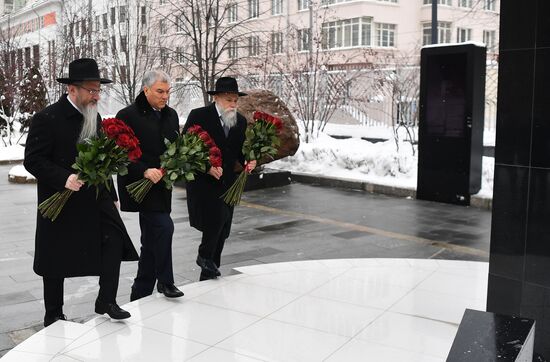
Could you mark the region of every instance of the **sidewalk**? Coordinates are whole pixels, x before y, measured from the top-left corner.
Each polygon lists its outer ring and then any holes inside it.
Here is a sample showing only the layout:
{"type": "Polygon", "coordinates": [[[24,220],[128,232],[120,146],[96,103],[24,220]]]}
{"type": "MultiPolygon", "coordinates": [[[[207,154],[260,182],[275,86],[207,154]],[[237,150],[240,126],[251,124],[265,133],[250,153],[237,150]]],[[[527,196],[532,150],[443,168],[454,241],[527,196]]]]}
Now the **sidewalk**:
{"type": "MultiPolygon", "coordinates": [[[[247,192],[241,205],[236,208],[232,233],[226,244],[221,270],[226,276],[236,267],[263,263],[328,258],[431,258],[488,261],[491,213],[484,209],[456,206],[350,190],[294,183],[288,186],[247,192]]],[[[36,213],[36,186],[32,184],[9,184],[7,174],[12,165],[0,165],[0,191],[1,195],[0,216],[3,220],[0,230],[0,356],[27,337],[40,330],[43,316],[42,281],[32,270],[36,213]]],[[[172,214],[176,228],[173,246],[173,260],[176,284],[181,285],[197,281],[199,272],[194,262],[201,234],[189,227],[184,189],[175,188],[172,214]]],[[[97,291],[97,277],[67,279],[65,286],[65,314],[73,321],[85,321],[94,316],[93,305],[97,291]]],[[[137,262],[122,265],[118,301],[122,304],[129,300],[130,287],[137,268],[137,262]]],[[[136,214],[123,213],[123,218],[135,245],[139,248],[139,228],[136,214]]]]}

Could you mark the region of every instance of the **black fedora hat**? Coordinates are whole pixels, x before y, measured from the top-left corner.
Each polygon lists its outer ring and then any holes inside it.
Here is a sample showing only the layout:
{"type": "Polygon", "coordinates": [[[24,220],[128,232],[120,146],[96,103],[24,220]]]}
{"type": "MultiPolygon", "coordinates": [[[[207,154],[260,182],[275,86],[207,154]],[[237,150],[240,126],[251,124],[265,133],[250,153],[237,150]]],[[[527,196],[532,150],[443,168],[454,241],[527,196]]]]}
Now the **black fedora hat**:
{"type": "Polygon", "coordinates": [[[211,95],[215,95],[221,93],[235,93],[241,96],[246,96],[247,94],[239,91],[237,82],[235,78],[229,77],[220,77],[216,82],[215,86],[215,90],[207,91],[207,93],[211,95]]]}
{"type": "Polygon", "coordinates": [[[82,58],[72,61],[69,65],[69,73],[67,78],[57,78],[57,81],[64,84],[71,84],[75,82],[88,81],[98,81],[102,84],[112,83],[112,80],[103,78],[100,77],[98,66],[94,59],[86,58],[82,58]]]}

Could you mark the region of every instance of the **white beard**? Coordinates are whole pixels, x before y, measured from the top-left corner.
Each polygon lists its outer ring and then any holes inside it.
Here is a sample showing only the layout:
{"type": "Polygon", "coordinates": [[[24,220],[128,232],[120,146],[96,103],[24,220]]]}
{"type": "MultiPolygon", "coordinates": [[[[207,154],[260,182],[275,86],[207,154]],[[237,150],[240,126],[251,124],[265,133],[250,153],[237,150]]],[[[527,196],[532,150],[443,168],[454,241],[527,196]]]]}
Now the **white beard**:
{"type": "Polygon", "coordinates": [[[231,110],[224,110],[221,114],[221,118],[223,122],[227,127],[231,128],[236,125],[237,119],[237,112],[236,108],[231,110]]]}
{"type": "Polygon", "coordinates": [[[84,120],[78,142],[80,143],[84,141],[97,135],[97,114],[98,116],[97,104],[90,103],[84,107],[83,107],[82,111],[84,120]]]}

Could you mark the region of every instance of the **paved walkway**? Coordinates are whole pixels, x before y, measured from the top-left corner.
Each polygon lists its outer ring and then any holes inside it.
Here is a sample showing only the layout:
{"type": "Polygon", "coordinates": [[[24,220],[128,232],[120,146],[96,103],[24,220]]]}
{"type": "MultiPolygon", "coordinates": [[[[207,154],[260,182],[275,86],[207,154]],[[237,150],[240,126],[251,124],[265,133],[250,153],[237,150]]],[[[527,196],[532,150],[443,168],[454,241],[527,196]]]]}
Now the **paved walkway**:
{"type": "MultiPolygon", "coordinates": [[[[242,204],[236,210],[232,235],[226,244],[221,270],[226,276],[236,267],[263,263],[315,259],[350,258],[425,258],[488,261],[491,213],[486,210],[372,194],[341,189],[334,189],[301,184],[284,187],[247,192],[242,204]]],[[[42,287],[41,278],[32,272],[36,210],[36,185],[9,184],[6,177],[11,165],[0,165],[0,217],[2,221],[0,225],[0,356],[40,329],[43,316],[42,287]]],[[[176,227],[173,249],[175,280],[178,285],[198,281],[199,270],[194,261],[201,234],[189,227],[184,190],[175,189],[173,217],[176,227]]],[[[97,292],[97,277],[67,279],[65,286],[65,313],[71,320],[81,322],[94,318],[93,305],[97,292]]],[[[120,305],[128,302],[131,283],[136,271],[137,263],[123,263],[118,298],[120,305]]],[[[123,218],[136,246],[139,241],[139,230],[136,214],[123,213],[123,218]]]]}

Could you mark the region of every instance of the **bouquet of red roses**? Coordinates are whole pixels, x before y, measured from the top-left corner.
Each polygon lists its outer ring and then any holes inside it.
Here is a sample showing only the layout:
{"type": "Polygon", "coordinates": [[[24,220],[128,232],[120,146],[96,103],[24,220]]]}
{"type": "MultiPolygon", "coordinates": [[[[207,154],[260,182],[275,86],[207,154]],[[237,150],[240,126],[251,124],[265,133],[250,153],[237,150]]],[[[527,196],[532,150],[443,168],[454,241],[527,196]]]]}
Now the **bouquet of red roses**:
{"type": "MultiPolygon", "coordinates": [[[[242,150],[246,161],[256,160],[260,160],[265,157],[273,158],[277,154],[280,143],[278,133],[282,127],[282,120],[264,112],[255,111],[253,115],[254,124],[248,126],[246,130],[246,136],[242,150]]],[[[221,196],[227,204],[233,206],[238,205],[241,199],[248,175],[252,171],[246,166],[244,171],[240,174],[232,186],[221,196]]]]}
{"type": "MultiPolygon", "coordinates": [[[[123,122],[115,118],[107,118],[102,121],[100,133],[96,136],[77,145],[78,154],[72,167],[77,173],[79,179],[90,186],[95,186],[97,194],[99,185],[104,185],[109,191],[111,186],[110,179],[113,174],[127,175],[127,166],[130,162],[134,162],[141,157],[141,150],[137,139],[132,129],[123,122]]],[[[62,192],[58,192],[39,204],[38,208],[42,216],[53,221],[57,218],[69,197],[74,191],[67,189],[62,192]]]]}
{"type": "MultiPolygon", "coordinates": [[[[198,172],[207,172],[209,166],[216,167],[221,167],[222,163],[221,152],[209,134],[198,125],[189,128],[186,133],[179,136],[172,142],[165,140],[166,148],[165,152],[160,157],[160,166],[163,173],[164,173],[163,180],[167,189],[171,189],[174,183],[182,179],[189,181],[194,180],[194,175],[198,172]]],[[[153,182],[147,178],[143,178],[126,186],[130,196],[137,202],[141,203],[153,185],[153,182]]]]}

